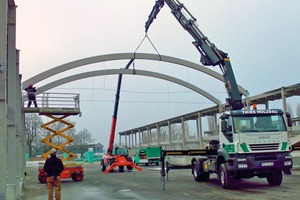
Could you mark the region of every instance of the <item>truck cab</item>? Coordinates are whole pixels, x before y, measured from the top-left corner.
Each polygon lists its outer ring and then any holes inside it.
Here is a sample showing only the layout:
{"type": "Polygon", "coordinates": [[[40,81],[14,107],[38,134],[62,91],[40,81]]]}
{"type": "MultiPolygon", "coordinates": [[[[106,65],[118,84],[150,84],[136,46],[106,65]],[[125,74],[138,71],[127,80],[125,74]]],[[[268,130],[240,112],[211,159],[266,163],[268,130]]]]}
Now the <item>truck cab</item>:
{"type": "Polygon", "coordinates": [[[268,183],[271,185],[280,185],[282,181],[282,172],[285,174],[291,174],[292,162],[292,158],[290,154],[291,148],[287,132],[286,119],[288,126],[291,126],[291,122],[290,115],[282,112],[282,110],[276,109],[271,110],[240,110],[224,112],[221,116],[221,126],[219,136],[219,144],[218,155],[215,164],[215,168],[224,188],[229,187],[234,179],[249,178],[256,176],[260,178],[267,178],[268,183]],[[227,177],[227,179],[222,181],[222,177],[227,177]]]}
{"type": "Polygon", "coordinates": [[[219,136],[220,140],[221,148],[225,149],[229,153],[265,153],[270,151],[272,152],[276,151],[277,152],[290,151],[291,149],[287,132],[287,128],[285,123],[284,114],[281,110],[277,109],[272,110],[243,110],[229,111],[222,114],[221,118],[221,131],[219,136]]]}

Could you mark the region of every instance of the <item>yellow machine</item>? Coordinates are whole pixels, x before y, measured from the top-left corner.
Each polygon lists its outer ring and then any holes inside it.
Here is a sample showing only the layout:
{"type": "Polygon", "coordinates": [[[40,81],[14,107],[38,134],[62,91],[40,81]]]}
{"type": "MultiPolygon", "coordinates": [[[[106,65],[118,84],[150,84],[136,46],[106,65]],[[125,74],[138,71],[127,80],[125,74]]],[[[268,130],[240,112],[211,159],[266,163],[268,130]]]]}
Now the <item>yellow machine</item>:
{"type": "MultiPolygon", "coordinates": [[[[75,126],[71,123],[64,120],[66,118],[69,116],[70,116],[70,114],[64,115],[61,117],[56,117],[52,115],[48,114],[46,114],[44,115],[52,119],[54,119],[53,120],[49,122],[42,125],[41,127],[53,133],[53,134],[50,135],[42,139],[41,142],[42,142],[50,146],[51,147],[66,153],[69,155],[67,157],[63,158],[63,162],[74,156],[75,156],[75,154],[63,148],[67,145],[74,141],[74,138],[71,137],[63,133],[74,127],[75,126]],[[59,145],[57,145],[51,142],[51,138],[58,136],[65,138],[67,141],[59,145]],[[57,122],[59,122],[64,124],[68,126],[60,130],[55,130],[49,127],[47,127],[51,125],[57,122]]],[[[42,157],[46,159],[49,154],[50,154],[50,149],[49,151],[43,154],[42,157]]]]}

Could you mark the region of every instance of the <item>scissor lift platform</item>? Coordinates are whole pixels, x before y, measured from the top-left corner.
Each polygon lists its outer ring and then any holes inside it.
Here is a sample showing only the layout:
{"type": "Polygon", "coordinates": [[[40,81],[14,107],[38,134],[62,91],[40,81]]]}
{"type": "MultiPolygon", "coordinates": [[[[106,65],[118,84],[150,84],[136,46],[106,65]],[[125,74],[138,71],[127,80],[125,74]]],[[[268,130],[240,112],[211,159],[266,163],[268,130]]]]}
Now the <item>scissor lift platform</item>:
{"type": "MultiPolygon", "coordinates": [[[[42,139],[41,141],[51,147],[61,151],[69,155],[61,160],[64,162],[72,157],[76,155],[75,154],[63,148],[68,145],[75,139],[63,133],[75,126],[64,119],[72,115],[81,115],[79,103],[79,94],[69,93],[44,93],[36,97],[38,107],[24,107],[23,110],[24,113],[37,113],[46,116],[52,120],[46,123],[41,125],[41,127],[53,133],[42,139]],[[61,137],[66,141],[60,144],[52,143],[52,137],[61,137]],[[50,126],[55,123],[61,123],[65,125],[61,130],[55,130],[50,126]]],[[[64,163],[65,168],[61,174],[61,179],[67,178],[71,178],[76,181],[82,181],[84,174],[84,169],[81,164],[76,164],[64,163]]],[[[45,183],[47,175],[40,165],[39,168],[39,174],[38,178],[41,183],[45,183]]],[[[42,155],[45,160],[50,154],[50,150],[42,155]]],[[[27,105],[26,100],[23,105],[27,105]]]]}
{"type": "Polygon", "coordinates": [[[49,114],[50,115],[76,115],[81,114],[80,109],[79,94],[75,93],[43,93],[36,96],[36,100],[38,107],[26,107],[28,101],[27,100],[26,94],[24,94],[24,105],[23,112],[26,113],[37,113],[41,115],[49,114]]]}
{"type": "Polygon", "coordinates": [[[32,107],[28,107],[30,108],[24,107],[23,110],[24,113],[37,113],[41,115],[49,114],[52,115],[66,115],[64,114],[72,115],[76,115],[81,114],[80,109],[78,108],[42,108],[36,107],[38,108],[32,107]]]}
{"type": "MultiPolygon", "coordinates": [[[[64,169],[60,175],[60,178],[63,179],[71,179],[74,181],[82,181],[84,176],[84,167],[79,163],[65,163],[64,165],[64,169]]],[[[47,181],[47,175],[43,168],[44,164],[44,162],[39,162],[38,169],[38,179],[40,183],[46,183],[47,181]]]]}

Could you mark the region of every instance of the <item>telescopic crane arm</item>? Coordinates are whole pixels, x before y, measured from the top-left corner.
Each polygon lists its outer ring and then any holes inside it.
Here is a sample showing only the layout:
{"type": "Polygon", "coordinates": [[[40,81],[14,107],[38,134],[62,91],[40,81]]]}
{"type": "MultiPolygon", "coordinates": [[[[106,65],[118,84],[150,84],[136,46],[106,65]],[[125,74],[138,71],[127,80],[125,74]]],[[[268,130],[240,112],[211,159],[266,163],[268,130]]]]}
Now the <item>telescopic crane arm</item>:
{"type": "MultiPolygon", "coordinates": [[[[107,152],[108,155],[111,155],[113,151],[113,148],[115,136],[115,132],[117,120],[118,111],[120,95],[122,82],[122,74],[119,74],[118,79],[117,88],[115,98],[114,110],[113,114],[111,127],[110,136],[107,152]]],[[[134,59],[131,59],[126,66],[125,69],[128,69],[132,63],[133,63],[134,59]]]]}
{"type": "Polygon", "coordinates": [[[177,0],[157,0],[154,5],[152,10],[145,25],[145,30],[147,34],[150,25],[156,17],[160,10],[164,5],[165,2],[170,8],[171,12],[184,29],[189,32],[189,33],[195,40],[193,43],[201,55],[200,61],[203,65],[208,66],[214,66],[218,65],[222,71],[226,89],[228,94],[228,98],[226,100],[232,110],[239,110],[243,108],[242,98],[237,85],[228,54],[220,50],[212,43],[208,39],[199,29],[197,25],[196,20],[184,5],[177,0]]]}

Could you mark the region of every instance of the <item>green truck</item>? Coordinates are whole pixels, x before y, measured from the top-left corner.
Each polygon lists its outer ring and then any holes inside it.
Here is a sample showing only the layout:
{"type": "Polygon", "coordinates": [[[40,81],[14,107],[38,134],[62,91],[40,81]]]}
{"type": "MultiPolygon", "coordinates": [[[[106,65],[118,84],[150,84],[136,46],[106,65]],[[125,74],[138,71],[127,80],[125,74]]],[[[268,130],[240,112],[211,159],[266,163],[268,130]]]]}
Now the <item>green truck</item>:
{"type": "Polygon", "coordinates": [[[146,165],[146,166],[150,164],[154,164],[159,165],[160,160],[161,148],[162,147],[143,147],[141,148],[136,150],[136,154],[134,157],[134,161],[136,165],[142,164],[146,165]]]}

